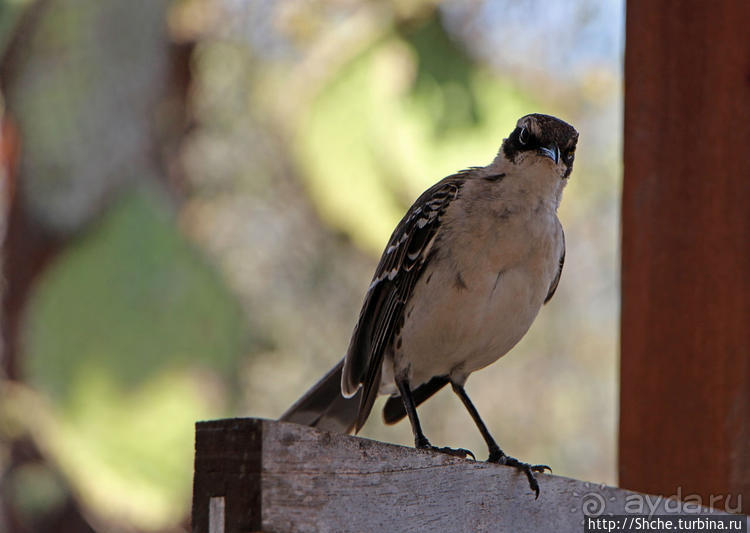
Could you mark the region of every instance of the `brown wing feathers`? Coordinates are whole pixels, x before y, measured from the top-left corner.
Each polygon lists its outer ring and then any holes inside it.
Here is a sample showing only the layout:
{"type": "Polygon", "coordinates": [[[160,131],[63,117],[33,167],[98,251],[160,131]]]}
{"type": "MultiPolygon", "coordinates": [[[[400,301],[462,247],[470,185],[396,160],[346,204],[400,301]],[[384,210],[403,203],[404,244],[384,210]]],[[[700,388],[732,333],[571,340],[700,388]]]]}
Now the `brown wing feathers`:
{"type": "Polygon", "coordinates": [[[359,384],[363,387],[356,426],[357,431],[362,427],[370,412],[379,388],[383,358],[386,350],[403,322],[403,312],[415,285],[430,260],[432,244],[438,233],[440,218],[450,203],[458,194],[466,178],[466,174],[458,174],[446,178],[429,189],[416,201],[395,229],[382,256],[366,298],[346,356],[342,382],[345,392],[354,393],[359,384]]]}

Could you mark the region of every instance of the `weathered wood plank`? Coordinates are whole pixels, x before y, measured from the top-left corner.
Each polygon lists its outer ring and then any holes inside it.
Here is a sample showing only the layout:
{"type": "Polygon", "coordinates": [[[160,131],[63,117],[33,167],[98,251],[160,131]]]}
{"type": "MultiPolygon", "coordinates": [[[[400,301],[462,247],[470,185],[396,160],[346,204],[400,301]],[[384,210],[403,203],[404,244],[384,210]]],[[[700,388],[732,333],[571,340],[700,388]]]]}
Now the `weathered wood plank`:
{"type": "MultiPolygon", "coordinates": [[[[224,531],[228,533],[254,531],[538,531],[582,532],[584,513],[623,514],[637,512],[639,504],[644,513],[672,514],[686,510],[676,502],[613,488],[546,474],[538,475],[542,493],[536,501],[524,475],[509,467],[487,464],[341,434],[333,434],[298,425],[257,419],[231,419],[197,423],[193,515],[193,532],[209,531],[209,517],[212,498],[224,497],[224,531]]],[[[213,524],[215,532],[221,524],[213,524]]]]}

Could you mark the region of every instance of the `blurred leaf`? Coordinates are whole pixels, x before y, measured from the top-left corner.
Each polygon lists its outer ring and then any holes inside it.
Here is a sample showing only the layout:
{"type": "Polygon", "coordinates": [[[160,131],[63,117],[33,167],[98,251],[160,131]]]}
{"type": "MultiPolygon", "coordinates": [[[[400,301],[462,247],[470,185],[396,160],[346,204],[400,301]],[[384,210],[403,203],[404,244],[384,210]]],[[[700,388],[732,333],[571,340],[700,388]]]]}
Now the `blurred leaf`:
{"type": "Polygon", "coordinates": [[[417,74],[413,89],[416,96],[421,99],[431,99],[436,98],[445,103],[433,119],[434,133],[438,137],[447,133],[450,129],[476,126],[480,120],[477,100],[472,87],[473,70],[476,68],[461,46],[450,37],[437,16],[433,16],[416,28],[407,28],[402,31],[402,35],[415,51],[418,61],[417,74]]]}
{"type": "Polygon", "coordinates": [[[102,201],[125,184],[160,173],[151,156],[156,151],[154,128],[163,128],[166,89],[171,69],[164,16],[167,2],[163,0],[110,1],[86,0],[35,2],[33,22],[24,26],[6,61],[12,66],[3,81],[7,106],[17,121],[23,141],[20,164],[25,205],[34,219],[48,232],[69,236],[83,230],[97,214],[102,201]]]}
{"type": "Polygon", "coordinates": [[[68,249],[48,271],[37,287],[30,304],[25,334],[28,355],[24,360],[29,381],[65,403],[76,393],[70,389],[82,371],[100,370],[110,374],[122,388],[137,386],[166,368],[183,368],[199,362],[230,375],[239,350],[240,324],[239,309],[216,275],[185,242],[154,196],[139,193],[129,195],[108,213],[93,233],[68,249]]]}
{"type": "MultiPolygon", "coordinates": [[[[343,69],[317,97],[306,119],[302,121],[297,142],[299,160],[312,197],[326,220],[352,236],[362,246],[379,254],[392,229],[410,204],[423,190],[443,177],[466,167],[487,164],[493,159],[504,137],[511,131],[519,117],[539,108],[530,97],[472,63],[438,68],[436,58],[427,53],[426,40],[421,51],[395,36],[390,36],[359,56],[343,69]]],[[[436,53],[448,46],[444,41],[436,53]]],[[[424,36],[414,39],[421,43],[424,36]]]]}
{"type": "Polygon", "coordinates": [[[60,406],[42,435],[46,446],[87,502],[105,516],[117,513],[120,519],[134,521],[139,528],[161,528],[181,520],[190,495],[193,421],[220,414],[222,393],[211,394],[210,368],[230,377],[235,371],[241,346],[241,320],[239,309],[219,279],[182,238],[156,195],[140,191],[125,196],[103,219],[94,231],[65,251],[37,285],[29,306],[23,337],[28,355],[23,361],[28,382],[60,406]]]}

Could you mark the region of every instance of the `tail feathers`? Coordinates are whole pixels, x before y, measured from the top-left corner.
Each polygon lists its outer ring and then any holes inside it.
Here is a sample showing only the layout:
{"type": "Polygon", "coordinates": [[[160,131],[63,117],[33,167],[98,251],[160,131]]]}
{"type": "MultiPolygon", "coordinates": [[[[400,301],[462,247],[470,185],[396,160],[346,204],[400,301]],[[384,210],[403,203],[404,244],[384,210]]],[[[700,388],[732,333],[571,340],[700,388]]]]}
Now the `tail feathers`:
{"type": "Polygon", "coordinates": [[[291,422],[314,427],[327,431],[350,433],[354,427],[357,420],[361,393],[357,392],[352,398],[345,398],[341,392],[341,380],[343,364],[343,360],[333,368],[280,417],[280,421],[291,422]]]}
{"type": "MultiPolygon", "coordinates": [[[[432,396],[444,386],[450,382],[448,376],[438,376],[433,378],[428,382],[423,384],[416,388],[412,394],[416,407],[432,396]]],[[[383,418],[386,424],[394,424],[406,416],[406,411],[400,396],[392,396],[387,400],[383,410],[383,418]]]]}

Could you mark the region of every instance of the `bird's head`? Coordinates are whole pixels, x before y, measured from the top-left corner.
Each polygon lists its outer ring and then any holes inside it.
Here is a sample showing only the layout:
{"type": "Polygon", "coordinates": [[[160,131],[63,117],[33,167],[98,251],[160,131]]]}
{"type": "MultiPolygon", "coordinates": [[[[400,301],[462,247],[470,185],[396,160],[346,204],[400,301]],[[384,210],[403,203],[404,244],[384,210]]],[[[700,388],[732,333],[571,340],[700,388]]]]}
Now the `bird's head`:
{"type": "Polygon", "coordinates": [[[561,179],[567,179],[572,170],[578,136],[577,130],[567,123],[555,117],[542,114],[529,114],[519,119],[515,128],[503,142],[499,155],[515,166],[522,167],[533,166],[541,164],[551,166],[561,179]]]}

